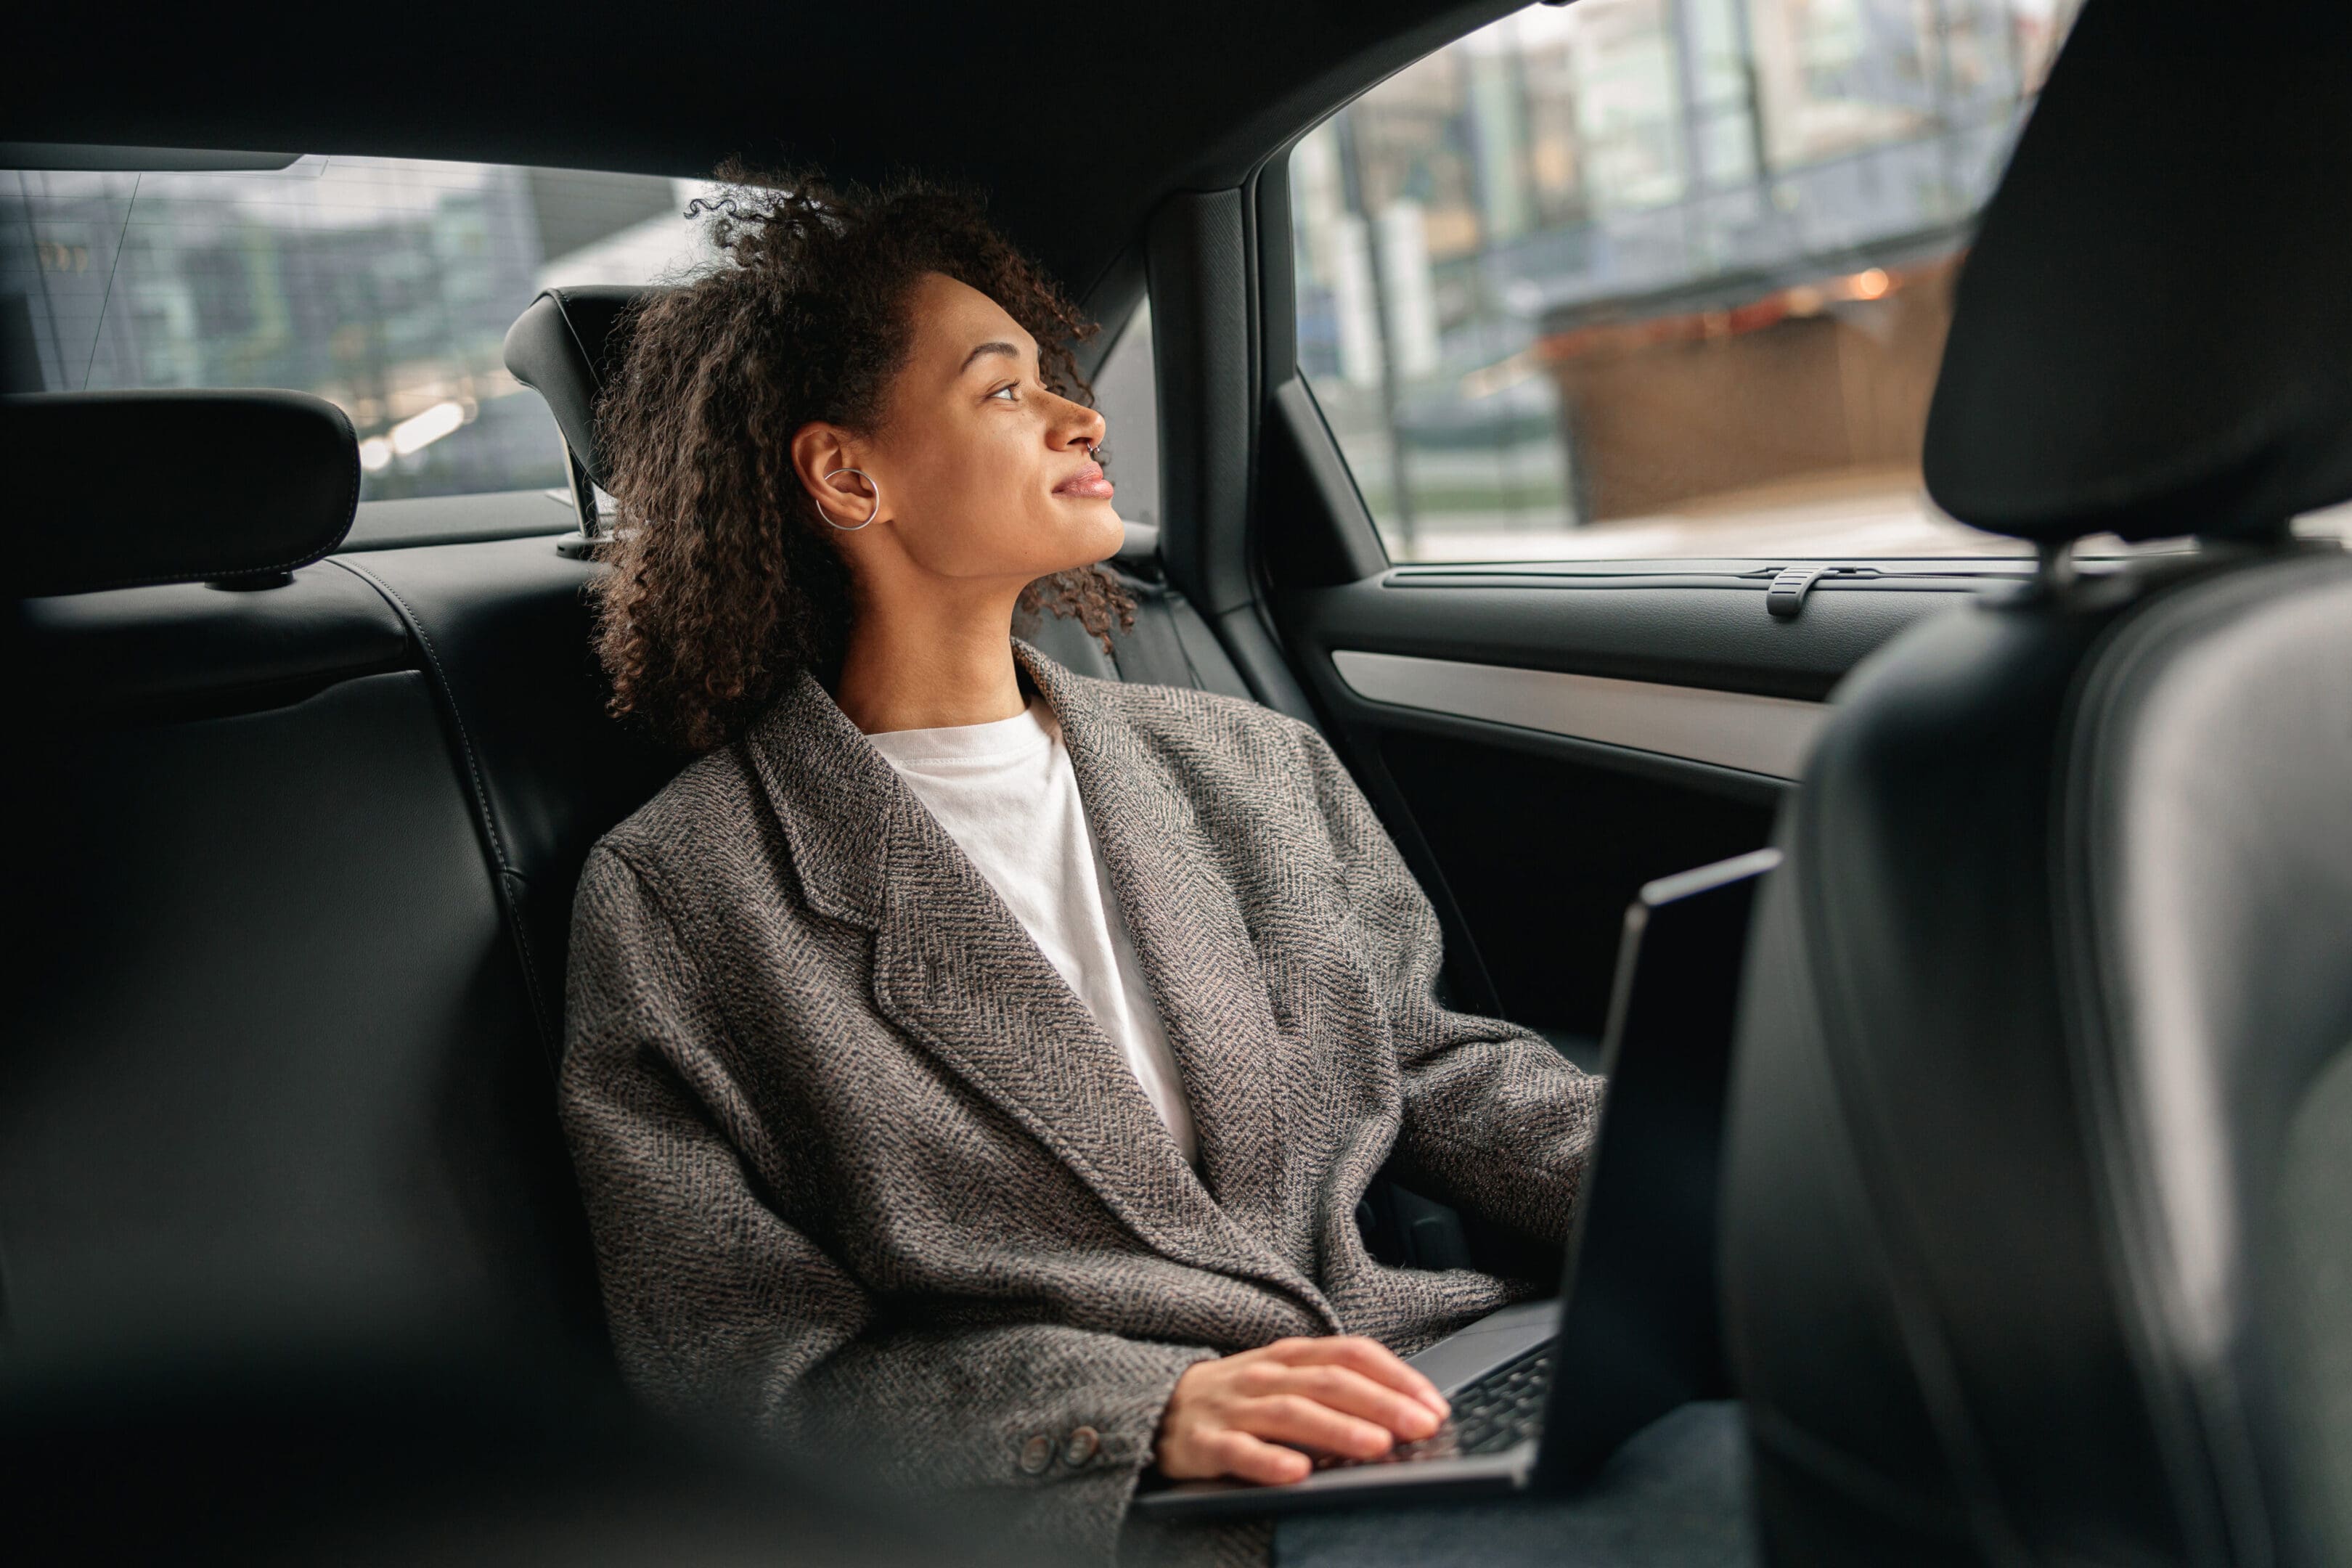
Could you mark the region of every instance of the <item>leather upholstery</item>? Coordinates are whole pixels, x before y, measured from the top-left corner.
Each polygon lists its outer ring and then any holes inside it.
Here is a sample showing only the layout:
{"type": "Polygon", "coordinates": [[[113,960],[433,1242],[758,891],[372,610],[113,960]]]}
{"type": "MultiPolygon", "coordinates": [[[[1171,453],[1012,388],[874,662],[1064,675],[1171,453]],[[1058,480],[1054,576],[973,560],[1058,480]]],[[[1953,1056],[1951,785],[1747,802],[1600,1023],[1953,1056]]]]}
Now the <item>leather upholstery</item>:
{"type": "Polygon", "coordinates": [[[2175,0],[2091,1],[2034,117],[1967,270],[1928,440],[1937,496],[1969,521],[2061,545],[2087,530],[2207,535],[2200,555],[2076,581],[2053,564],[2027,590],[1920,625],[1850,675],[1780,831],[1788,861],[1767,889],[1749,955],[1727,1163],[1724,1270],[1726,1331],[1755,1447],[1757,1493],[1773,1561],[1806,1564],[2081,1563],[2297,1564],[2352,1559],[2352,557],[2278,542],[2289,514],[2352,495],[2352,312],[2333,276],[2352,215],[2352,33],[2340,12],[2265,0],[2215,33],[2212,13],[2175,0]]]}
{"type": "Polygon", "coordinates": [[[231,591],[201,583],[32,598],[14,605],[26,695],[57,722],[81,723],[141,718],[178,719],[278,706],[356,675],[408,668],[412,650],[405,627],[380,595],[331,563],[297,569],[280,586],[231,591]]]}
{"type": "Polygon", "coordinates": [[[614,330],[625,311],[640,299],[657,291],[649,288],[613,285],[585,285],[543,290],[511,325],[503,342],[502,358],[509,372],[545,399],[567,446],[597,484],[610,488],[610,475],[595,436],[594,405],[626,342],[614,330]]]}
{"type": "Polygon", "coordinates": [[[2126,1329],[2143,1360],[2168,1473],[2184,1494],[2210,1493],[2211,1529],[2240,1560],[2352,1561],[2352,561],[2269,563],[2168,595],[2135,617],[2091,671],[2081,691],[2061,836],[2060,927],[2079,994],[2072,999],[2089,1105],[2112,1194],[2116,1254],[2133,1297],[2126,1329]]]}
{"type": "Polygon", "coordinates": [[[1786,866],[1768,882],[1748,969],[1726,1165],[1726,1331],[1756,1446],[1759,1493],[1777,1563],[1979,1562],[1972,1507],[1996,1485],[1971,1458],[1987,1446],[1966,1423],[1954,1383],[1973,1373],[2012,1400],[2022,1393],[2051,1419],[2003,1451],[2021,1484],[2052,1488],[2091,1518],[2119,1512],[2155,1473],[2144,1437],[2126,1454],[2107,1426],[2130,1411],[2131,1385],[2115,1332],[2098,1333],[2100,1237],[2071,1120],[2044,865],[2054,727],[2074,663],[2103,622],[2012,604],[1937,618],[1853,674],[1780,832],[1786,866]],[[1948,1338],[1973,1328],[1986,1336],[1965,1360],[1948,1338]],[[1941,1197],[1933,1217],[1902,1225],[1916,1203],[1941,1197]],[[1858,1107],[1868,1094],[1885,1103],[1865,1121],[1858,1107]]]}
{"type": "Polygon", "coordinates": [[[1076,620],[1045,614],[1028,639],[1066,668],[1097,678],[1190,688],[1252,700],[1255,697],[1198,613],[1181,592],[1135,569],[1147,564],[1122,558],[1112,566],[1135,604],[1135,625],[1113,630],[1111,654],[1076,620]]]}
{"type": "Polygon", "coordinates": [[[1928,489],[1944,510],[1977,526],[2032,539],[2063,540],[2111,530],[2126,538],[2269,536],[2293,517],[2352,493],[2352,291],[2343,287],[2344,257],[2352,251],[2352,10],[2330,0],[2240,0],[2223,21],[2203,0],[2089,0],[2052,73],[1958,281],[1952,326],[1927,428],[1924,464],[1928,489]]]}
{"type": "MultiPolygon", "coordinates": [[[[0,1054],[0,1291],[11,1384],[27,1367],[208,1356],[227,1348],[312,1340],[431,1347],[601,1345],[593,1271],[543,1056],[558,1045],[572,890],[588,846],[664,784],[680,763],[611,721],[591,650],[585,590],[596,570],[537,538],[369,552],[294,567],[281,582],[248,569],[285,559],[259,522],[287,521],[326,447],[349,456],[348,426],[325,432],[308,401],[240,397],[67,401],[91,451],[141,450],[172,406],[222,440],[207,471],[254,475],[256,531],[190,570],[242,576],[241,591],[194,582],[34,596],[10,606],[11,655],[30,692],[30,733],[19,765],[24,886],[40,889],[9,1051],[0,1054]]],[[[1103,672],[1245,695],[1241,679],[1191,607],[1150,579],[1148,555],[1129,562],[1140,623],[1103,672]]],[[[110,519],[108,495],[61,489],[46,516],[110,519]]],[[[329,547],[350,517],[344,504],[303,551],[329,547]]],[[[1076,623],[1048,617],[1046,630],[1092,647],[1076,623]]]]}
{"type": "Polygon", "coordinates": [[[592,843],[668,782],[683,760],[614,721],[604,710],[608,689],[591,653],[585,588],[598,568],[562,556],[545,539],[522,539],[476,545],[378,552],[338,558],[333,563],[378,589],[406,623],[443,705],[459,771],[518,952],[540,1038],[551,1060],[560,1052],[572,896],[592,843]]]}
{"type": "MultiPolygon", "coordinates": [[[[530,973],[518,961],[436,668],[394,600],[338,563],[322,563],[270,587],[154,586],[25,600],[11,607],[11,652],[33,695],[15,772],[21,886],[40,890],[21,939],[9,1049],[0,1056],[0,1287],[9,1384],[35,1367],[118,1366],[144,1356],[184,1364],[248,1347],[402,1346],[499,1354],[603,1353],[585,1237],[536,1033],[530,973]]],[[[510,599],[504,635],[478,648],[484,680],[511,676],[510,705],[610,725],[585,678],[577,567],[529,540],[507,548],[546,555],[551,581],[480,593],[510,599]]],[[[551,766],[583,766],[583,807],[610,811],[608,754],[550,744],[551,766]]],[[[234,453],[239,466],[268,467],[267,447],[234,453]]],[[[449,562],[464,549],[406,552],[449,562]]]]}
{"type": "Polygon", "coordinates": [[[2201,556],[2077,581],[2052,569],[2026,591],[1919,626],[1853,672],[1780,828],[1788,863],[1768,889],[1751,948],[1727,1163],[1724,1315],[1756,1451],[1757,1491],[1775,1562],[2320,1563],[2352,1560],[2352,560],[2335,548],[2210,543],[2283,535],[2289,513],[2352,495],[2352,322],[2324,236],[2347,232],[2346,28],[2277,2],[2253,6],[2218,49],[2210,14],[2168,0],[2091,0],[2025,138],[1967,271],[1928,441],[1937,495],[1969,521],[2059,545],[2089,530],[2208,535],[2201,556]],[[2291,321],[2242,294],[2276,284],[2297,307],[2291,321]],[[2096,300],[2048,286],[2059,277],[2097,279],[2096,300]]]}
{"type": "Polygon", "coordinates": [[[16,531],[7,555],[7,596],[70,594],[148,584],[271,579],[322,558],[342,541],[355,514],[360,478],[357,442],[348,420],[336,405],[307,394],[278,391],[166,391],[163,392],[30,394],[0,398],[0,470],[8,473],[16,514],[34,524],[16,531]]]}
{"type": "Polygon", "coordinates": [[[1934,621],[1856,672],[1781,832],[1790,862],[1770,887],[1751,957],[1727,1186],[1727,1312],[1776,1561],[1814,1563],[2080,1561],[2329,1562],[2351,1547],[2342,1417],[2352,1405],[2352,1321],[2325,1283],[2342,1273],[2352,1201],[2317,1174],[2352,1132],[2352,1099],[2335,1089],[2352,1038],[2352,560],[2314,552],[2194,569],[2172,584],[2098,584],[2063,596],[2037,594],[1934,621]]]}
{"type": "Polygon", "coordinates": [[[592,1287],[524,994],[425,676],[406,670],[357,676],[289,705],[180,722],[111,725],[37,734],[24,751],[24,884],[43,893],[23,948],[23,995],[0,1072],[0,1224],[12,1361],[208,1354],[223,1346],[318,1339],[545,1342],[581,1326],[592,1287]]]}
{"type": "MultiPolygon", "coordinates": [[[[591,649],[585,589],[596,570],[535,538],[340,555],[243,592],[194,583],[29,598],[11,606],[12,652],[31,689],[37,727],[22,765],[29,847],[22,875],[47,900],[28,946],[18,1037],[0,1063],[0,1299],[13,1360],[109,1359],[320,1332],[422,1342],[597,1339],[593,1276],[542,1056],[559,1046],[572,893],[588,846],[664,784],[680,763],[610,720],[591,649]]],[[[1181,600],[1138,576],[1143,633],[1120,637],[1118,673],[1241,692],[1238,677],[1181,600]]],[[[267,446],[233,454],[240,466],[268,467],[267,446]]]]}
{"type": "Polygon", "coordinates": [[[872,1515],[852,1485],[786,1479],[646,1422],[612,1379],[582,1221],[526,992],[443,693],[455,688],[514,863],[537,890],[563,850],[634,805],[629,743],[602,714],[583,656],[581,567],[541,541],[368,556],[397,602],[338,560],[297,571],[283,587],[238,593],[187,584],[27,600],[15,607],[13,655],[34,707],[15,754],[19,904],[8,1036],[0,1061],[0,1487],[12,1542],[47,1563],[307,1559],[349,1555],[354,1525],[425,1554],[481,1563],[574,1555],[591,1533],[599,1561],[745,1560],[789,1542],[796,1561],[938,1562],[950,1549],[872,1515]],[[435,636],[436,668],[401,615],[403,602],[435,636]]]}
{"type": "Polygon", "coordinates": [[[13,763],[18,903],[8,1035],[0,1059],[0,1487],[12,1543],[49,1563],[347,1557],[356,1527],[454,1562],[547,1561],[594,1536],[599,1561],[745,1560],[788,1542],[796,1562],[935,1562],[951,1554],[901,1509],[879,1520],[848,1483],[785,1478],[646,1422],[613,1379],[577,1197],[501,890],[523,882],[522,920],[562,924],[570,895],[562,863],[667,774],[604,718],[583,647],[583,567],[539,540],[328,561],[258,592],[178,584],[28,600],[14,606],[12,663],[32,700],[13,763]],[[496,800],[508,878],[494,878],[477,807],[496,800]]]}

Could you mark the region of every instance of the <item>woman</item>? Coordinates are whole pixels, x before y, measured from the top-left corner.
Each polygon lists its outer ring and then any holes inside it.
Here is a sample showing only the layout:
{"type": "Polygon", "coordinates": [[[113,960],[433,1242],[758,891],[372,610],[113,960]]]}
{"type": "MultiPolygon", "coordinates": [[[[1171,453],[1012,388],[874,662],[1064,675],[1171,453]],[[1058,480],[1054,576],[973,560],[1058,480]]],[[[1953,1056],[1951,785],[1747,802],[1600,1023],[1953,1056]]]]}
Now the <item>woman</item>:
{"type": "MultiPolygon", "coordinates": [[[[644,1393],[804,1442],[856,1442],[888,1471],[927,1489],[997,1494],[1024,1527],[1110,1561],[1139,1474],[1295,1480],[1313,1450],[1370,1458],[1438,1426],[1444,1401],[1398,1357],[1529,1290],[1479,1272],[1392,1269],[1369,1258],[1352,1216],[1376,1171],[1401,1152],[1454,1200],[1535,1237],[1563,1237],[1601,1091],[1532,1033],[1437,1004],[1440,934],[1431,910],[1349,776],[1313,729],[1236,699],[1079,678],[1011,635],[1013,617],[1049,606],[1103,636],[1132,609],[1100,563],[1122,542],[1096,415],[1072,366],[1076,313],[961,196],[910,184],[874,195],[797,178],[740,187],[720,207],[721,267],[644,309],[604,415],[622,511],[599,644],[617,707],[703,754],[591,856],[576,904],[562,1097],[621,1362],[644,1393]]],[[[1174,1543],[1245,1560],[1265,1536],[1230,1530],[1174,1543]]]]}

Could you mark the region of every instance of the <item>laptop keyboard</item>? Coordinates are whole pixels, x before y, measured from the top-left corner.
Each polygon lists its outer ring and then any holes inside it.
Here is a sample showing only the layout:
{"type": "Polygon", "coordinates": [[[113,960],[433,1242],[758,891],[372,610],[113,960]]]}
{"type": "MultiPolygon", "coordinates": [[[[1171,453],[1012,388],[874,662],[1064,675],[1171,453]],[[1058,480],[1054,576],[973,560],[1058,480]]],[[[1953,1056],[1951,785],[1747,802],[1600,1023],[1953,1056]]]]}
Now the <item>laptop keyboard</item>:
{"type": "Polygon", "coordinates": [[[1365,1462],[1388,1463],[1482,1455],[1504,1451],[1538,1435],[1554,1365],[1553,1343],[1547,1342],[1465,1386],[1451,1398],[1451,1416],[1444,1426],[1429,1438],[1397,1444],[1381,1460],[1360,1461],[1326,1457],[1318,1462],[1318,1468],[1365,1462]]]}

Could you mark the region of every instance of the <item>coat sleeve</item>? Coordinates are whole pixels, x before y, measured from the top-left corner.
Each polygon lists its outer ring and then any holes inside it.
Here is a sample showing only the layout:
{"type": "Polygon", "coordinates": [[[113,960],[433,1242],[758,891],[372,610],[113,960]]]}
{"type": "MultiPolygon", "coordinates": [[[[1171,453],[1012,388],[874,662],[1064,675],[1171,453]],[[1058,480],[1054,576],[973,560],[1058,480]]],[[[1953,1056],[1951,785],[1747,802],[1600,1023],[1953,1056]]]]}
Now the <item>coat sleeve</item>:
{"type": "Polygon", "coordinates": [[[1400,1152],[1457,1205],[1529,1236],[1564,1241],[1597,1126],[1603,1081],[1577,1068],[1538,1034],[1511,1023],[1449,1009],[1435,998],[1444,940],[1433,909],[1353,779],[1321,734],[1302,726],[1301,734],[1349,903],[1345,927],[1376,978],[1403,1082],[1400,1152]]]}
{"type": "Polygon", "coordinates": [[[562,1091],[563,1119],[589,1216],[611,1333],[625,1377],[656,1407],[773,1437],[805,1457],[856,1453],[866,1475],[930,1493],[980,1493],[992,1527],[1107,1563],[1174,1382],[1187,1367],[1217,1352],[1050,1324],[957,1328],[885,1323],[863,1285],[770,1201],[741,1146],[759,1133],[712,1046],[724,1028],[710,991],[642,871],[609,849],[598,849],[584,872],[575,909],[562,1091]]]}

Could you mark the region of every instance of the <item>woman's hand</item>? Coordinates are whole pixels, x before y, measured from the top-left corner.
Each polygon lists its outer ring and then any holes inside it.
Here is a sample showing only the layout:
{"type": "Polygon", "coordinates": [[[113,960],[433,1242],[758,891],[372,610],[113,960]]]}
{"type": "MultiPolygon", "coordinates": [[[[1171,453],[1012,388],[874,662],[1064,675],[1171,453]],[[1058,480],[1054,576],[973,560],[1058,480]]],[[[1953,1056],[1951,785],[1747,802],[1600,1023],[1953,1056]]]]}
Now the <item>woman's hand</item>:
{"type": "Polygon", "coordinates": [[[1230,1477],[1267,1485],[1298,1481],[1313,1471],[1308,1451],[1370,1460],[1389,1452],[1396,1441],[1427,1437],[1438,1430],[1449,1409],[1433,1384],[1386,1348],[1366,1337],[1286,1338],[1264,1347],[1192,1365],[1179,1379],[1165,1408],[1156,1445],[1158,1468],[1172,1480],[1230,1477]]]}

